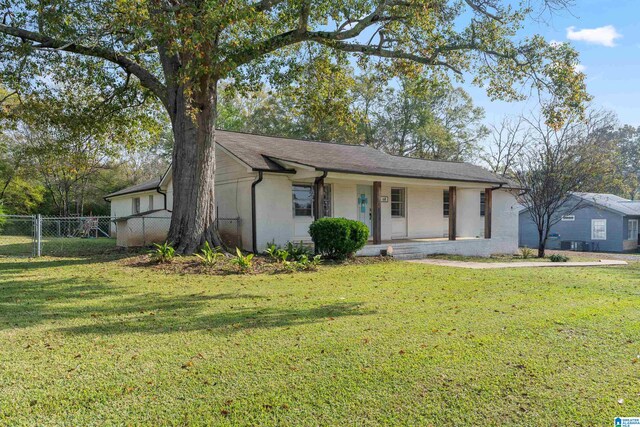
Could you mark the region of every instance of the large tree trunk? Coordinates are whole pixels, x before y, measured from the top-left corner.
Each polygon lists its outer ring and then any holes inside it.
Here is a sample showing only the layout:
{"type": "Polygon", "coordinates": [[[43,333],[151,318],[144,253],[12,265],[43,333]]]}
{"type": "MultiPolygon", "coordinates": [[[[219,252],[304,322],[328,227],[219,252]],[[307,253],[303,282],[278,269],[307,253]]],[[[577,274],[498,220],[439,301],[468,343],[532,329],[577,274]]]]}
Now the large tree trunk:
{"type": "Polygon", "coordinates": [[[178,87],[172,100],[174,110],[170,112],[174,138],[174,146],[172,159],[173,185],[173,197],[172,216],[168,240],[172,242],[178,253],[193,253],[207,241],[215,245],[219,244],[214,228],[215,218],[215,197],[214,193],[215,167],[215,123],[217,115],[217,103],[216,82],[207,84],[208,90],[201,91],[202,96],[197,96],[190,104],[185,94],[184,87],[178,87]]]}

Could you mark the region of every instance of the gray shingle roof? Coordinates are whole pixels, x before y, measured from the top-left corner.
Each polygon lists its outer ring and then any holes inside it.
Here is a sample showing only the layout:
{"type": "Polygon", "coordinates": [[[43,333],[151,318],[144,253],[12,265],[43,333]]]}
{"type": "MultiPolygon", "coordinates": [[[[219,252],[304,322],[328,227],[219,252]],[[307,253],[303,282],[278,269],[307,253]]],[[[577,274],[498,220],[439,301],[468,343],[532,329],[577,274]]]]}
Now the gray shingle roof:
{"type": "Polygon", "coordinates": [[[160,178],[150,180],[137,185],[131,186],[115,192],[108,194],[103,198],[108,199],[117,196],[140,192],[144,191],[155,190],[158,186],[160,182],[160,178]]]}
{"type": "MultiPolygon", "coordinates": [[[[216,142],[254,170],[276,172],[290,172],[277,161],[286,161],[301,164],[323,171],[398,177],[473,182],[516,187],[514,183],[483,168],[469,163],[427,160],[404,157],[391,155],[367,146],[302,140],[217,130],[216,135],[216,142]]],[[[104,199],[156,189],[162,180],[158,178],[125,188],[107,195],[104,199]]]]}
{"type": "Polygon", "coordinates": [[[611,194],[603,193],[597,193],[575,192],[573,195],[593,204],[598,205],[625,215],[640,215],[640,201],[634,201],[611,194]]]}
{"type": "Polygon", "coordinates": [[[391,155],[367,146],[301,140],[217,130],[216,135],[217,143],[255,170],[282,172],[286,170],[276,162],[279,160],[293,162],[324,171],[400,177],[474,182],[512,185],[507,180],[481,167],[469,163],[426,160],[391,155]]]}

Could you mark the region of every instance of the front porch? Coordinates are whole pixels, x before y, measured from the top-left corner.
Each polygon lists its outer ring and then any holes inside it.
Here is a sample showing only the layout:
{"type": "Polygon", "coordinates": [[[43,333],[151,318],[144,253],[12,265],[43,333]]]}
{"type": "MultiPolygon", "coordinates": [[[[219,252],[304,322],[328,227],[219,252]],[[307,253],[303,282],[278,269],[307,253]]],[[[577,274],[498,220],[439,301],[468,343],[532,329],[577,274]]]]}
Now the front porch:
{"type": "Polygon", "coordinates": [[[358,220],[366,224],[370,230],[370,241],[375,245],[402,244],[429,243],[474,239],[492,239],[494,188],[479,183],[459,182],[444,182],[386,177],[366,177],[335,173],[316,178],[313,187],[313,217],[308,219],[293,218],[295,222],[301,225],[296,230],[295,236],[303,236],[312,220],[325,216],[345,217],[358,220]]]}
{"type": "Polygon", "coordinates": [[[513,253],[517,248],[517,218],[516,201],[510,191],[478,182],[446,181],[383,176],[371,176],[333,172],[323,173],[313,170],[298,170],[295,175],[267,175],[258,187],[257,218],[257,246],[260,250],[272,241],[283,246],[287,241],[312,243],[307,229],[314,220],[324,217],[341,217],[362,222],[370,229],[370,244],[358,252],[358,256],[377,256],[390,245],[396,257],[421,256],[438,253],[485,256],[495,253],[513,253]]]}

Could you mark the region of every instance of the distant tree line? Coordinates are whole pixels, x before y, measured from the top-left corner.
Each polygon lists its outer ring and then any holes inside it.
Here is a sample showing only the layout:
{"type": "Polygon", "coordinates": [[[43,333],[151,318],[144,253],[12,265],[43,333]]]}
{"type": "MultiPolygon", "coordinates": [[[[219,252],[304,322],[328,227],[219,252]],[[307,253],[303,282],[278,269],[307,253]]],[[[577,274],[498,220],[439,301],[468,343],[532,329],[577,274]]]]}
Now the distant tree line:
{"type": "Polygon", "coordinates": [[[233,85],[222,85],[218,122],[218,127],[223,129],[289,137],[357,144],[366,144],[393,154],[422,158],[449,160],[470,160],[478,150],[478,144],[489,132],[483,124],[484,110],[474,105],[470,96],[463,89],[454,87],[447,79],[440,79],[437,75],[408,72],[397,78],[390,77],[393,73],[378,64],[363,61],[355,68],[344,55],[323,49],[308,48],[297,67],[288,69],[282,75],[251,90],[238,91],[233,85]]]}
{"type": "Polygon", "coordinates": [[[77,215],[109,215],[109,204],[102,198],[107,194],[119,189],[157,176],[167,168],[167,144],[171,143],[164,126],[164,119],[153,106],[142,99],[119,97],[110,98],[89,89],[69,83],[64,92],[51,92],[36,98],[25,97],[4,93],[0,121],[0,201],[3,212],[13,214],[42,214],[68,216],[77,215]]]}

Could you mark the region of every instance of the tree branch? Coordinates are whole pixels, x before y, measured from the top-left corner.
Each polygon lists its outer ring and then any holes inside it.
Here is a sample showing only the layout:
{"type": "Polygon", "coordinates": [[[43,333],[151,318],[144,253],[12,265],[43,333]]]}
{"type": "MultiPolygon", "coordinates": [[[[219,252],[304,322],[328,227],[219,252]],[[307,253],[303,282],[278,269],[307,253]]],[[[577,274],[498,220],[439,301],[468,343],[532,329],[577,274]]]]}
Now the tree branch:
{"type": "Polygon", "coordinates": [[[32,46],[37,49],[58,50],[104,59],[119,65],[123,70],[136,76],[140,81],[142,85],[150,90],[166,105],[167,101],[166,87],[157,77],[138,63],[124,55],[107,48],[96,46],[86,46],[72,42],[63,41],[24,29],[8,26],[4,24],[0,24],[0,33],[38,44],[32,46]]]}
{"type": "Polygon", "coordinates": [[[472,0],[465,0],[466,3],[476,12],[482,15],[484,15],[492,19],[501,23],[504,23],[502,19],[498,16],[489,12],[484,8],[478,5],[472,0]]]}
{"type": "Polygon", "coordinates": [[[339,50],[352,53],[358,53],[373,56],[396,59],[405,59],[426,65],[437,66],[443,66],[460,75],[463,72],[452,65],[436,59],[432,56],[426,57],[400,51],[385,49],[375,46],[347,43],[316,36],[314,36],[309,39],[332,48],[339,50]]]}

